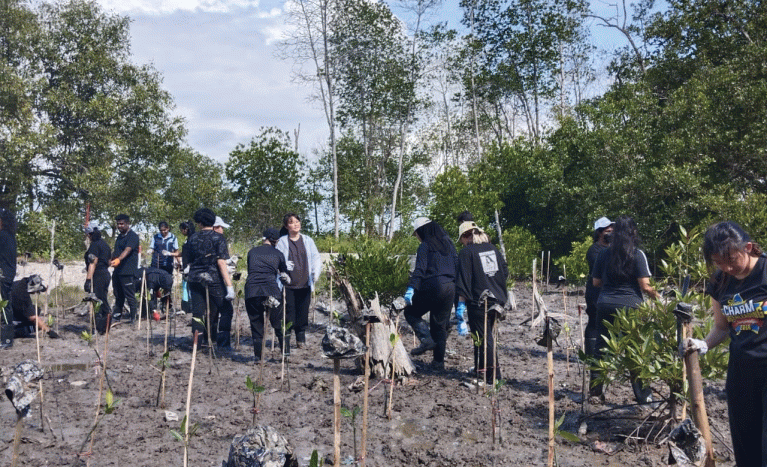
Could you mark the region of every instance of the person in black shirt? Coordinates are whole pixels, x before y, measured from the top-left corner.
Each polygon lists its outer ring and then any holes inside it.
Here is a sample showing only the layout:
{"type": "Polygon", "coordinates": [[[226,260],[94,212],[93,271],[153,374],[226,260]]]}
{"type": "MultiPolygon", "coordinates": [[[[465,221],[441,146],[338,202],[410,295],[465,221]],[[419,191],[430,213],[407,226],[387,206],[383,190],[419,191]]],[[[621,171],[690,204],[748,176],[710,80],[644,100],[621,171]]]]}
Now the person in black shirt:
{"type": "Polygon", "coordinates": [[[705,293],[711,296],[714,324],[704,340],[687,338],[680,347],[683,353],[697,350],[702,354],[730,338],[728,367],[725,390],[727,397],[729,421],[736,466],[741,467],[761,467],[767,465],[767,404],[767,327],[764,322],[767,309],[767,257],[760,246],[735,222],[725,221],[711,226],[704,235],[703,252],[707,265],[716,267],[705,293]]]}
{"type": "Polygon", "coordinates": [[[95,318],[97,331],[103,335],[106,331],[107,318],[110,312],[108,300],[108,292],[111,276],[108,269],[111,256],[111,249],[103,239],[97,222],[91,221],[84,229],[90,243],[84,257],[86,272],[86,280],[84,284],[84,292],[94,294],[99,304],[99,310],[95,318]]]}
{"type": "Polygon", "coordinates": [[[134,278],[136,288],[141,289],[144,276],[146,277],[146,293],[144,303],[140,303],[142,317],[160,319],[159,315],[152,315],[150,312],[158,309],[157,299],[162,299],[159,305],[160,310],[164,313],[168,307],[170,295],[173,284],[173,279],[172,275],[163,269],[152,267],[137,269],[134,278]]]}
{"type": "Polygon", "coordinates": [[[497,316],[492,308],[496,303],[504,307],[508,299],[506,283],[508,272],[507,264],[498,250],[489,241],[487,234],[472,221],[465,221],[459,227],[459,241],[464,245],[458,256],[459,271],[456,283],[456,291],[458,298],[456,313],[460,325],[467,311],[471,333],[479,338],[483,345],[474,345],[474,367],[478,374],[482,374],[486,383],[493,384],[493,380],[501,378],[500,367],[496,364],[497,356],[495,352],[494,331],[497,316]],[[486,305],[482,295],[488,290],[492,296],[488,298],[487,308],[489,311],[485,317],[486,305]],[[489,352],[485,361],[485,346],[489,352]]]}
{"type": "MultiPolygon", "coordinates": [[[[189,263],[189,253],[191,249],[187,247],[190,238],[195,231],[194,224],[191,220],[187,222],[181,222],[179,226],[180,227],[180,231],[186,238],[186,240],[180,251],[175,252],[175,255],[181,259],[181,270],[184,271],[189,263]]],[[[182,276],[181,309],[186,313],[191,313],[191,300],[189,294],[185,272],[182,276]]]]}
{"type": "Polygon", "coordinates": [[[35,326],[45,332],[52,338],[57,338],[60,336],[48,327],[44,319],[35,308],[30,295],[45,292],[46,288],[43,283],[42,278],[38,275],[33,275],[14,282],[12,286],[11,299],[13,311],[13,318],[15,325],[15,337],[21,338],[33,336],[36,333],[35,326]]]}
{"type": "Polygon", "coordinates": [[[414,221],[414,234],[421,242],[417,251],[415,265],[410,277],[404,298],[407,305],[404,312],[407,321],[420,341],[420,345],[411,351],[411,355],[420,355],[433,349],[432,368],[439,370],[444,368],[444,360],[450,315],[455,297],[455,284],[457,269],[457,255],[454,245],[440,225],[426,218],[420,217],[414,221]],[[426,323],[422,318],[426,313],[430,313],[430,324],[426,323]]]}
{"type": "MultiPolygon", "coordinates": [[[[594,224],[594,231],[592,236],[593,244],[587,249],[586,258],[589,269],[589,273],[587,278],[585,295],[586,305],[586,312],[588,319],[587,325],[585,329],[585,353],[590,356],[594,356],[599,338],[596,305],[600,289],[594,286],[592,280],[595,262],[601,252],[609,246],[609,242],[613,229],[614,223],[606,217],[600,217],[594,224]]],[[[592,372],[592,378],[596,377],[596,373],[592,372]]]]}
{"type": "Polygon", "coordinates": [[[13,318],[11,304],[11,292],[12,286],[16,273],[16,268],[17,246],[15,237],[16,229],[16,222],[14,214],[6,208],[0,208],[0,271],[3,275],[0,279],[0,289],[1,299],[7,301],[7,305],[2,311],[2,316],[0,316],[0,348],[7,348],[12,346],[14,334],[13,318]]]}
{"type": "Polygon", "coordinates": [[[140,243],[138,235],[130,228],[130,217],[125,214],[119,214],[115,219],[119,233],[115,241],[112,257],[110,264],[114,269],[112,279],[113,292],[115,296],[115,304],[112,317],[117,320],[121,317],[124,305],[127,299],[130,312],[130,322],[136,320],[138,304],[135,295],[136,288],[134,281],[135,272],[138,266],[138,251],[140,243]]]}
{"type": "MultiPolygon", "coordinates": [[[[637,225],[631,217],[623,215],[616,220],[610,246],[599,254],[594,267],[592,281],[594,287],[601,288],[597,302],[597,331],[599,336],[606,336],[608,332],[604,322],[612,323],[618,310],[623,308],[630,309],[637,309],[643,300],[643,292],[653,299],[659,298],[659,294],[650,284],[651,273],[645,253],[639,248],[640,242],[637,225]]],[[[638,403],[652,403],[651,388],[642,381],[631,375],[632,387],[638,403]]],[[[593,396],[602,396],[602,386],[593,384],[589,393],[593,396]]],[[[595,354],[599,358],[605,345],[604,339],[598,339],[595,354]]]]}
{"type": "Polygon", "coordinates": [[[263,233],[263,244],[250,250],[247,256],[248,273],[245,285],[245,298],[246,308],[249,318],[256,361],[261,358],[262,347],[264,332],[264,313],[269,312],[269,320],[279,341],[281,350],[283,346],[282,323],[282,310],[280,300],[282,286],[281,282],[289,282],[285,257],[276,247],[279,237],[279,230],[272,228],[267,228],[263,233]],[[273,296],[272,306],[267,306],[266,302],[273,296]]]}
{"type": "Polygon", "coordinates": [[[185,248],[189,248],[189,271],[187,277],[188,285],[191,296],[192,313],[195,319],[192,326],[192,333],[200,332],[201,336],[198,341],[203,345],[207,345],[209,336],[214,340],[216,336],[218,314],[224,300],[234,300],[234,289],[228,273],[226,261],[229,257],[225,238],[221,234],[214,231],[213,226],[216,216],[210,209],[202,208],[195,212],[194,218],[199,230],[190,237],[185,248]]]}

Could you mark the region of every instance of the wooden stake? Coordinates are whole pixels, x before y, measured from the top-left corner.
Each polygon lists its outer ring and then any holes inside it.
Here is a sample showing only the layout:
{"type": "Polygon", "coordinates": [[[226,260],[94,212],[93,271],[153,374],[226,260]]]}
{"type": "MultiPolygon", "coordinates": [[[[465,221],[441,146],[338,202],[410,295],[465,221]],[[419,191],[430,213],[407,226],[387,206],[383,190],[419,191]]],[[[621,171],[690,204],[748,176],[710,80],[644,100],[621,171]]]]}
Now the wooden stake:
{"type": "MultiPolygon", "coordinates": [[[[140,293],[140,297],[138,317],[138,321],[137,330],[141,331],[142,314],[141,312],[143,307],[145,295],[146,285],[146,270],[147,269],[143,268],[142,277],[142,284],[140,293]]],[[[147,312],[148,315],[148,309],[147,312]]]]}
{"type": "MultiPolygon", "coordinates": [[[[340,454],[340,447],[341,411],[340,388],[340,359],[333,359],[333,390],[334,412],[334,467],[340,467],[341,463],[340,454]]],[[[283,342],[285,340],[283,336],[283,342]]]]}
{"type": "MultiPolygon", "coordinates": [[[[392,347],[390,355],[391,367],[391,378],[389,392],[388,403],[386,407],[387,417],[390,421],[392,418],[393,392],[395,383],[396,371],[396,359],[394,358],[394,354],[396,346],[396,341],[392,347]]],[[[399,314],[397,314],[395,321],[395,332],[398,341],[399,338],[398,324],[399,318],[399,314]]]]}
{"type": "Polygon", "coordinates": [[[532,301],[533,305],[531,308],[531,320],[530,318],[531,328],[532,328],[535,321],[536,301],[537,288],[536,283],[537,259],[533,259],[532,268],[532,301]]]}
{"type": "Polygon", "coordinates": [[[547,254],[547,258],[546,277],[545,290],[548,291],[548,286],[550,282],[550,268],[551,254],[550,250],[548,250],[547,254]]]}
{"type": "Polygon", "coordinates": [[[693,421],[702,434],[705,444],[706,450],[705,467],[715,467],[715,460],[709,424],[706,409],[699,363],[699,353],[695,351],[686,355],[685,360],[687,364],[687,375],[689,380],[690,402],[693,421]]]}
{"type": "Polygon", "coordinates": [[[166,375],[167,361],[165,360],[165,356],[168,352],[168,339],[170,327],[169,325],[170,321],[170,302],[166,302],[166,316],[165,333],[164,340],[163,361],[165,362],[162,369],[161,384],[159,397],[157,406],[164,408],[165,406],[164,399],[165,393],[166,375]]]}
{"type": "MultiPolygon", "coordinates": [[[[35,337],[37,353],[38,365],[42,368],[40,349],[39,336],[39,330],[40,328],[39,323],[38,304],[39,294],[36,294],[35,301],[35,337]]],[[[43,395],[43,383],[42,378],[39,382],[40,404],[40,417],[41,423],[40,428],[41,432],[44,432],[44,425],[43,404],[44,400],[43,395]]]]}
{"type": "Polygon", "coordinates": [[[286,334],[289,335],[286,322],[286,291],[284,285],[282,290],[283,306],[282,334],[283,335],[281,350],[282,354],[281,361],[281,383],[284,384],[285,370],[285,356],[286,350],[287,338],[286,334]]]}
{"type": "Polygon", "coordinates": [[[185,418],[186,422],[184,426],[184,449],[183,466],[188,467],[188,452],[189,440],[190,410],[194,371],[195,367],[196,356],[199,331],[195,331],[193,341],[192,355],[186,403],[186,409],[185,418]]]}
{"type": "MultiPolygon", "coordinates": [[[[554,369],[553,358],[552,339],[546,334],[547,346],[547,357],[548,379],[549,432],[549,439],[548,466],[553,467],[554,463],[555,443],[555,417],[554,394],[554,369]]],[[[546,317],[546,327],[545,332],[548,333],[549,329],[548,317],[546,317]]]]}
{"type": "Polygon", "coordinates": [[[370,354],[370,330],[371,326],[370,322],[367,322],[365,328],[365,343],[366,347],[364,371],[363,413],[361,440],[361,445],[359,462],[360,467],[366,467],[366,444],[368,415],[368,404],[369,394],[368,394],[370,370],[369,366],[370,354]]]}
{"type": "MultiPolygon", "coordinates": [[[[487,298],[485,298],[484,303],[484,316],[483,339],[483,366],[482,379],[484,383],[486,383],[488,371],[487,364],[487,333],[488,305],[487,298]]],[[[479,381],[477,386],[479,389],[479,381]]]]}

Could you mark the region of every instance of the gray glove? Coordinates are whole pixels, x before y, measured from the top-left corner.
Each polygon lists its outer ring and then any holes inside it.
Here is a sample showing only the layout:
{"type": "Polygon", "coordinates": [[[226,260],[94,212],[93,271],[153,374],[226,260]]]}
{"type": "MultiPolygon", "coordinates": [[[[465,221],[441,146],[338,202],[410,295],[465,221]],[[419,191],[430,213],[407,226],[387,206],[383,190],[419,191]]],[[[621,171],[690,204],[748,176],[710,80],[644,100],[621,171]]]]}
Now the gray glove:
{"type": "Polygon", "coordinates": [[[290,285],[291,284],[291,280],[290,276],[286,273],[285,272],[281,272],[279,275],[279,278],[282,283],[286,285],[290,285]]]}
{"type": "Polygon", "coordinates": [[[228,286],[226,287],[227,291],[225,298],[228,300],[234,300],[235,296],[234,286],[228,286]]]}

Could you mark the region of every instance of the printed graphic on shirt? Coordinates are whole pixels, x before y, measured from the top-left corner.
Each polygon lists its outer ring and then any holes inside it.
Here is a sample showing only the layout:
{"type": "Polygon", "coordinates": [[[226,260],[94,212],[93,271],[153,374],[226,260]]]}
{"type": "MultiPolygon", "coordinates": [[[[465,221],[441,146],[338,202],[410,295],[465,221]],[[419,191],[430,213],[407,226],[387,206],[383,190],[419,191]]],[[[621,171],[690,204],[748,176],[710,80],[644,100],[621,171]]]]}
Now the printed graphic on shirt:
{"type": "Polygon", "coordinates": [[[735,294],[732,299],[722,306],[722,310],[724,315],[737,334],[742,331],[749,330],[755,333],[758,333],[763,324],[765,313],[767,310],[767,301],[755,304],[752,300],[744,301],[739,294],[735,294]]]}
{"type": "Polygon", "coordinates": [[[499,271],[499,267],[496,255],[494,251],[487,251],[485,252],[480,252],[479,257],[482,264],[483,270],[488,277],[492,277],[499,271]]]}

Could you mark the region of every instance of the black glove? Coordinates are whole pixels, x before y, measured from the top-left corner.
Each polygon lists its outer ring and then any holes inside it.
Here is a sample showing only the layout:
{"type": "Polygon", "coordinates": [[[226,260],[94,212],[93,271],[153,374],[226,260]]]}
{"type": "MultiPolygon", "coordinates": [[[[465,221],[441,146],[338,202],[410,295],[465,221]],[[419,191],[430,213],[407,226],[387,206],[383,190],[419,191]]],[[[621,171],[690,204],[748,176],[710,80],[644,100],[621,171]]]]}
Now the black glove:
{"type": "Polygon", "coordinates": [[[48,337],[53,338],[51,339],[56,339],[60,338],[59,334],[52,330],[52,329],[47,332],[48,337]]]}
{"type": "Polygon", "coordinates": [[[84,285],[84,291],[87,293],[91,293],[92,291],[91,279],[86,279],[84,285]]]}

